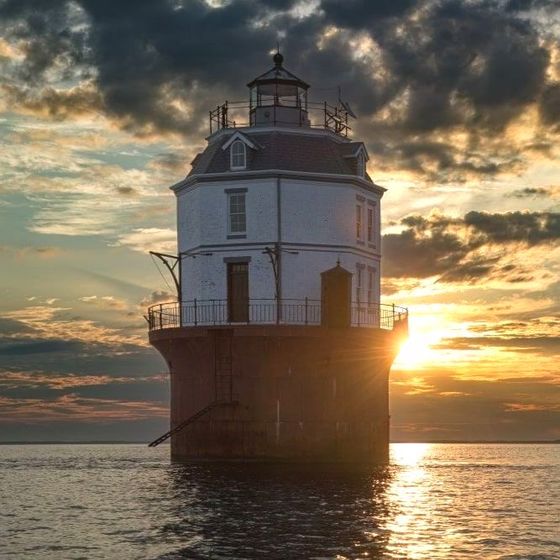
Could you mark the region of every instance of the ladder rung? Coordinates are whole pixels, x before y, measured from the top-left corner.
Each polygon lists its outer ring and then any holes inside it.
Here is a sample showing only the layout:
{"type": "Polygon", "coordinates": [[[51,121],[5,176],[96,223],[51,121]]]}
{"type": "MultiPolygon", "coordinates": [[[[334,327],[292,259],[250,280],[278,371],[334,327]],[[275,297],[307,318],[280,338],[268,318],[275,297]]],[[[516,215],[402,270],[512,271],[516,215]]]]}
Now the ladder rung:
{"type": "Polygon", "coordinates": [[[188,425],[192,423],[215,407],[223,405],[235,405],[238,403],[236,402],[215,401],[205,407],[192,415],[184,421],[179,424],[170,430],[151,442],[148,446],[153,447],[157,446],[168,439],[169,437],[185,428],[188,425]]]}

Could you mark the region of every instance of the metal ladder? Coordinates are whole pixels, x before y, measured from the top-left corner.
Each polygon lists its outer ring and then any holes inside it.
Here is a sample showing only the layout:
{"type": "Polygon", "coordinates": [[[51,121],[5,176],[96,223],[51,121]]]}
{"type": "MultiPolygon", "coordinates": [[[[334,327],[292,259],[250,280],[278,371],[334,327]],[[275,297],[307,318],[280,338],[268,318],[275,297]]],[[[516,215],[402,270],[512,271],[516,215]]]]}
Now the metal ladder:
{"type": "Polygon", "coordinates": [[[233,404],[231,403],[225,403],[221,401],[214,401],[202,409],[192,415],[184,421],[179,424],[167,432],[151,442],[148,446],[151,447],[155,447],[168,439],[173,435],[177,433],[183,429],[190,424],[191,424],[214,408],[226,404],[233,404]]]}

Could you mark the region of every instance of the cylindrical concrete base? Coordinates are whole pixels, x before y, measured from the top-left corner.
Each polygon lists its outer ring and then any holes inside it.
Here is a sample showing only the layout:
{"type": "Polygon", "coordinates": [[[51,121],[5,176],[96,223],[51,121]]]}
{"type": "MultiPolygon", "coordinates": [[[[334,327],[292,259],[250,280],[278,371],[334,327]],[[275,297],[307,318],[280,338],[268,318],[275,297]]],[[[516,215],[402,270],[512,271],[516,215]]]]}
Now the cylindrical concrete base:
{"type": "Polygon", "coordinates": [[[388,373],[397,349],[397,335],[392,331],[367,328],[333,328],[298,326],[246,326],[222,327],[187,327],[151,332],[150,341],[167,360],[171,375],[171,427],[176,426],[209,405],[215,405],[171,438],[171,451],[174,458],[189,460],[242,460],[312,462],[382,463],[387,461],[389,444],[388,373]]]}

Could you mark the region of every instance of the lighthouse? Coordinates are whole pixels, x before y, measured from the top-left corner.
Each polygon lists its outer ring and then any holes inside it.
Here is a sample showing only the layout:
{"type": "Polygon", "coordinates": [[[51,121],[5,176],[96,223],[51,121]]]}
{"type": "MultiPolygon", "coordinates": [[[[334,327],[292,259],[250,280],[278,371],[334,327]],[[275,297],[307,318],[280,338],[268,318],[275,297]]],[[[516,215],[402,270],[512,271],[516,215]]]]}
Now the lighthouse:
{"type": "Polygon", "coordinates": [[[346,103],[312,102],[308,95],[311,86],[286,69],[281,53],[274,54],[272,68],[248,83],[248,102],[227,102],[209,111],[209,134],[206,148],[194,158],[189,175],[171,187],[177,199],[178,255],[155,254],[166,264],[177,285],[177,301],[153,306],[148,310],[149,340],[168,363],[171,387],[170,431],[150,444],[156,445],[170,438],[172,457],[184,460],[226,460],[361,463],[382,463],[388,459],[389,431],[388,381],[391,364],[407,331],[407,309],[380,301],[381,246],[380,241],[381,201],[385,189],[375,183],[365,170],[369,155],[363,142],[350,138],[351,111],[346,103]]]}

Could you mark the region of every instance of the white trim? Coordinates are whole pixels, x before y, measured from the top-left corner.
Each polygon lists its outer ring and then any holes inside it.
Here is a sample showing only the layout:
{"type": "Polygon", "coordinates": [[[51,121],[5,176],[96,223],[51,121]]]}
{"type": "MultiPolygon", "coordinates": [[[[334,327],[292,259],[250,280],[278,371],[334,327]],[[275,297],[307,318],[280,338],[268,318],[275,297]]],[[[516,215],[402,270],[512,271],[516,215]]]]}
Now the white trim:
{"type": "Polygon", "coordinates": [[[357,197],[355,204],[355,225],[356,241],[363,243],[365,239],[364,236],[364,208],[365,206],[364,201],[360,201],[357,197]]]}
{"type": "Polygon", "coordinates": [[[247,230],[247,207],[246,203],[247,191],[241,191],[227,192],[226,189],[227,203],[227,233],[226,238],[241,238],[246,238],[247,230]],[[232,230],[232,217],[243,216],[244,226],[245,226],[243,230],[240,229],[232,230]],[[241,197],[243,204],[243,211],[232,212],[232,201],[233,197],[241,197]],[[234,236],[236,237],[229,237],[234,236]]]}
{"type": "Polygon", "coordinates": [[[369,203],[369,200],[366,206],[365,218],[366,226],[366,233],[365,237],[367,242],[371,244],[375,245],[375,224],[376,220],[375,209],[375,205],[369,203]],[[371,222],[369,221],[371,216],[371,222]]]}
{"type": "Polygon", "coordinates": [[[246,169],[247,165],[247,146],[242,139],[235,139],[231,144],[229,151],[230,161],[230,170],[242,170],[246,169]],[[234,165],[234,158],[238,158],[242,160],[242,163],[238,165],[234,165]],[[239,146],[243,150],[236,154],[235,150],[239,146]]]}
{"type": "Polygon", "coordinates": [[[370,157],[365,146],[361,141],[355,151],[350,154],[344,155],[343,157],[348,159],[357,158],[360,153],[363,153],[364,157],[366,161],[369,161],[370,157]]]}
{"type": "Polygon", "coordinates": [[[213,182],[213,178],[218,182],[226,180],[229,181],[237,175],[247,175],[251,178],[278,176],[289,178],[297,178],[306,180],[327,181],[332,181],[336,183],[350,183],[362,188],[370,192],[375,192],[381,196],[388,190],[373,182],[357,176],[349,174],[341,174],[321,173],[297,171],[274,169],[266,170],[245,170],[233,172],[207,173],[203,173],[190,175],[184,179],[168,187],[177,193],[197,182],[213,182]]]}
{"type": "Polygon", "coordinates": [[[259,147],[254,143],[246,136],[237,130],[224,144],[222,147],[222,151],[228,149],[230,145],[237,140],[239,140],[256,151],[259,147]]]}
{"type": "Polygon", "coordinates": [[[365,177],[366,171],[366,164],[367,160],[362,150],[357,154],[356,159],[356,167],[357,175],[360,177],[365,177]]]}
{"type": "MultiPolygon", "coordinates": [[[[349,245],[316,244],[310,243],[286,242],[282,241],[282,246],[287,249],[297,250],[301,252],[310,252],[331,253],[335,255],[345,254],[349,254],[369,260],[374,263],[379,264],[381,257],[381,253],[349,245]]],[[[215,253],[244,250],[251,251],[258,251],[262,254],[262,250],[276,241],[266,241],[262,242],[252,241],[243,241],[235,242],[230,242],[198,245],[187,248],[182,253],[198,250],[210,250],[215,253]]]]}

